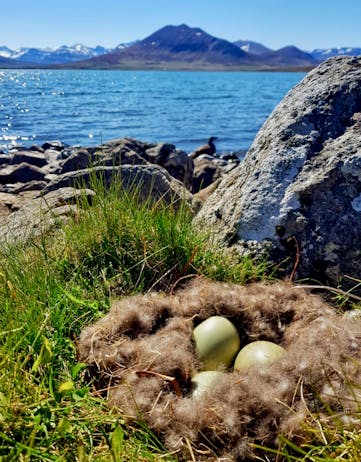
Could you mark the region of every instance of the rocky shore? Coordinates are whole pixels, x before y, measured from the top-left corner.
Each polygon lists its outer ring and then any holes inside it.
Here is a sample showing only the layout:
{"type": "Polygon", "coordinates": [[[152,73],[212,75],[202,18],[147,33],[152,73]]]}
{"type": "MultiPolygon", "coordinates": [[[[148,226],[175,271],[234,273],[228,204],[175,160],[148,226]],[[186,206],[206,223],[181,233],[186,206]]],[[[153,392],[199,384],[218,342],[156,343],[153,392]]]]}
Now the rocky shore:
{"type": "Polygon", "coordinates": [[[75,213],[76,208],[75,204],[80,188],[86,187],[88,197],[95,193],[91,191],[91,180],[94,175],[102,180],[108,187],[115,176],[121,177],[123,188],[138,184],[145,199],[150,193],[154,199],[176,202],[180,199],[186,200],[191,208],[195,211],[199,209],[203,200],[209,193],[209,188],[240,163],[236,156],[227,156],[227,159],[205,155],[193,160],[188,154],[171,144],[161,143],[148,143],[129,138],[124,138],[111,141],[96,147],[69,147],[58,141],[47,142],[41,146],[34,146],[28,149],[20,148],[7,153],[0,154],[0,237],[9,240],[24,238],[38,231],[39,222],[43,221],[45,226],[51,226],[53,216],[58,220],[75,213]],[[46,220],[39,219],[46,212],[46,220]]]}
{"type": "Polygon", "coordinates": [[[0,238],[10,240],[20,236],[24,238],[38,229],[40,221],[48,226],[55,220],[63,219],[76,212],[75,202],[81,185],[91,199],[91,175],[99,176],[107,186],[115,176],[121,176],[123,188],[137,183],[144,197],[176,202],[180,199],[185,200],[196,215],[194,223],[212,231],[220,245],[232,246],[240,254],[258,254],[264,252],[291,277],[310,278],[336,285],[347,276],[349,281],[359,280],[361,263],[361,58],[337,57],[328,60],[312,71],[292,90],[276,108],[258,134],[244,161],[240,162],[237,157],[219,158],[207,155],[193,158],[170,143],[148,143],[128,138],[119,139],[91,148],[68,147],[59,142],[49,142],[40,147],[17,150],[0,156],[0,238]],[[48,214],[46,220],[39,220],[44,211],[48,214]]]}

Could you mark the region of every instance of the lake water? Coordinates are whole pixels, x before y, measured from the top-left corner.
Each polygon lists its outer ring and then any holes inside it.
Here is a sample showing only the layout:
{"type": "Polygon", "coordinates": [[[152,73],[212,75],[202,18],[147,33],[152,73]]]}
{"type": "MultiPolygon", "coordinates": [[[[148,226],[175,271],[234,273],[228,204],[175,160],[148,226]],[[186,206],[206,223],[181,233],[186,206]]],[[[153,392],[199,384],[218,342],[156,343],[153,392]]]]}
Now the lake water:
{"type": "Polygon", "coordinates": [[[91,146],[119,137],[133,137],[143,141],[160,141],[172,143],[188,152],[204,142],[211,136],[219,136],[217,147],[220,152],[245,150],[250,146],[257,132],[273,109],[289,90],[303,78],[304,73],[234,72],[105,71],[0,70],[0,149],[6,150],[13,146],[40,145],[46,141],[57,139],[71,145],[91,146]]]}

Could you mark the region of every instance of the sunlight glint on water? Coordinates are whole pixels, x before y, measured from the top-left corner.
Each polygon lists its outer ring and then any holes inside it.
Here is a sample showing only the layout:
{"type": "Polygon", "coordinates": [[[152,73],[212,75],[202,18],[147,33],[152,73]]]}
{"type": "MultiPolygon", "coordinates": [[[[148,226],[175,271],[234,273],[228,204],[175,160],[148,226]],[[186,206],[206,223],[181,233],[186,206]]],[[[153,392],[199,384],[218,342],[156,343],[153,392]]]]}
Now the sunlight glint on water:
{"type": "Polygon", "coordinates": [[[216,72],[106,71],[1,70],[0,75],[0,149],[7,149],[13,146],[40,145],[46,141],[58,139],[68,144],[88,146],[122,137],[132,137],[145,141],[162,141],[171,143],[189,152],[212,136],[218,136],[218,150],[225,152],[243,150],[249,147],[259,129],[276,105],[290,89],[302,79],[304,73],[216,72]]]}

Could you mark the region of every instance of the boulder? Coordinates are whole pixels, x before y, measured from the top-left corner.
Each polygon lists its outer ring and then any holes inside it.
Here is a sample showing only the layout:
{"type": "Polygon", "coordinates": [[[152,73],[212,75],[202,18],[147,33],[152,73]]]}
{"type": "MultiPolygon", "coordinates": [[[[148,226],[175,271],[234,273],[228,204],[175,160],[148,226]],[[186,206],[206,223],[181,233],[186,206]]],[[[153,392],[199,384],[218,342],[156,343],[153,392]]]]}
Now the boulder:
{"type": "Polygon", "coordinates": [[[34,236],[38,236],[54,228],[69,215],[74,215],[77,209],[76,207],[77,201],[80,196],[85,196],[90,202],[95,193],[88,189],[79,190],[72,188],[63,188],[58,190],[50,192],[42,197],[27,200],[17,211],[8,216],[0,217],[0,243],[23,243],[34,236]]]}
{"type": "Polygon", "coordinates": [[[13,183],[18,183],[16,182],[25,183],[35,180],[44,180],[45,174],[40,168],[25,162],[21,163],[16,165],[10,165],[1,170],[0,171],[0,184],[13,183]]]}
{"type": "Polygon", "coordinates": [[[202,156],[193,160],[194,164],[194,169],[192,182],[191,189],[192,193],[198,193],[202,189],[206,188],[216,181],[221,175],[221,170],[213,158],[211,159],[205,158],[202,156]]]}
{"type": "Polygon", "coordinates": [[[8,193],[0,192],[0,216],[5,216],[9,215],[12,211],[13,206],[18,203],[18,197],[17,195],[8,193]]]}
{"type": "Polygon", "coordinates": [[[27,163],[34,166],[41,167],[45,166],[47,164],[47,160],[44,154],[39,152],[25,151],[18,151],[13,154],[13,155],[10,160],[10,164],[14,165],[16,164],[27,163]]]}
{"type": "Polygon", "coordinates": [[[175,146],[171,144],[159,143],[154,146],[146,150],[144,156],[150,162],[161,166],[167,170],[169,174],[180,181],[189,189],[191,189],[194,165],[192,160],[188,155],[188,154],[181,150],[177,150],[175,146]]]}
{"type": "Polygon", "coordinates": [[[227,176],[205,203],[196,219],[197,223],[212,229],[218,241],[229,245],[237,244],[240,250],[252,244],[270,249],[272,259],[276,262],[286,261],[284,270],[289,273],[297,270],[296,276],[300,278],[311,278],[336,284],[345,275],[360,279],[361,254],[361,58],[337,57],[328,60],[312,71],[294,88],[286,96],[273,112],[258,134],[244,161],[227,176]]]}
{"type": "Polygon", "coordinates": [[[1,154],[0,152],[0,165],[6,165],[10,163],[11,157],[7,154],[1,154]]]}
{"type": "Polygon", "coordinates": [[[145,149],[153,145],[129,138],[124,138],[122,139],[114,140],[107,143],[103,144],[91,152],[94,154],[94,166],[116,166],[128,164],[133,165],[145,165],[148,163],[144,158],[145,149]]]}
{"type": "Polygon", "coordinates": [[[68,158],[64,160],[62,164],[60,173],[66,173],[71,171],[82,170],[87,168],[91,166],[92,160],[91,154],[87,150],[83,148],[84,149],[79,149],[74,151],[68,158]]]}
{"type": "Polygon", "coordinates": [[[125,165],[116,167],[99,166],[89,169],[72,172],[60,175],[48,184],[43,192],[46,193],[65,187],[92,188],[93,181],[101,181],[107,189],[114,181],[119,182],[123,188],[128,189],[139,187],[141,199],[164,200],[168,203],[178,204],[181,199],[187,201],[189,205],[193,206],[193,197],[186,188],[163,169],[156,165],[125,165]]]}
{"type": "Polygon", "coordinates": [[[17,182],[17,183],[8,184],[2,185],[0,183],[0,192],[8,193],[13,194],[18,194],[29,191],[41,191],[47,185],[47,181],[38,180],[34,180],[26,183],[17,182]]]}
{"type": "Polygon", "coordinates": [[[14,193],[0,192],[0,216],[5,216],[9,215],[15,211],[19,209],[32,199],[38,195],[38,191],[32,190],[27,190],[20,193],[16,192],[14,193]]]}

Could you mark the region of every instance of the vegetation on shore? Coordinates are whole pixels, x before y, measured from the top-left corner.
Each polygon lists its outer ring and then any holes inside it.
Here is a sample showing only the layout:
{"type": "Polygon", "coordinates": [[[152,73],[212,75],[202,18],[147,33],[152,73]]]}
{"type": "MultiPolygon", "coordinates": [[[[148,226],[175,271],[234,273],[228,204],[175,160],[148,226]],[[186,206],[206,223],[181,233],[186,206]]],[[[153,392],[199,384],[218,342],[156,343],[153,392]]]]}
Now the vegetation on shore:
{"type": "MultiPolygon", "coordinates": [[[[106,192],[99,183],[93,186],[97,193],[91,205],[84,199],[80,199],[80,211],[75,218],[59,226],[57,231],[33,239],[25,246],[2,246],[0,250],[0,362],[1,366],[0,387],[0,461],[159,461],[176,461],[176,455],[168,454],[159,439],[140,422],[136,427],[126,425],[119,410],[109,409],[105,404],[82,379],[84,365],[77,362],[76,341],[82,328],[105,314],[114,298],[152,290],[171,290],[194,275],[203,275],[215,279],[243,284],[268,277],[267,263],[238,258],[213,246],[208,235],[194,229],[191,215],[186,205],[178,206],[140,199],[138,190],[120,193],[116,183],[106,192]]],[[[360,436],[356,433],[320,427],[320,433],[310,432],[310,439],[298,448],[286,440],[277,460],[348,461],[360,460],[360,436]]],[[[265,460],[272,454],[265,450],[265,460]]]]}

